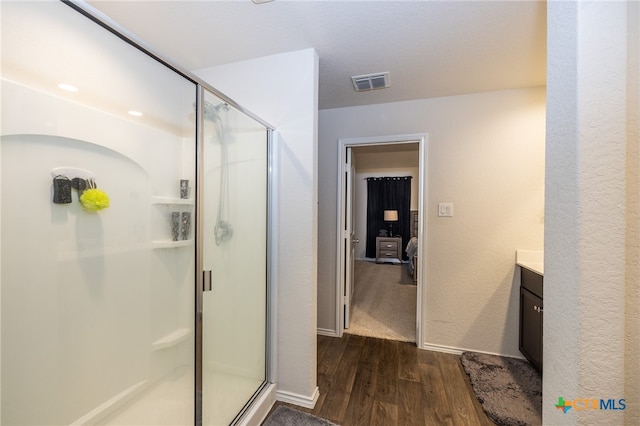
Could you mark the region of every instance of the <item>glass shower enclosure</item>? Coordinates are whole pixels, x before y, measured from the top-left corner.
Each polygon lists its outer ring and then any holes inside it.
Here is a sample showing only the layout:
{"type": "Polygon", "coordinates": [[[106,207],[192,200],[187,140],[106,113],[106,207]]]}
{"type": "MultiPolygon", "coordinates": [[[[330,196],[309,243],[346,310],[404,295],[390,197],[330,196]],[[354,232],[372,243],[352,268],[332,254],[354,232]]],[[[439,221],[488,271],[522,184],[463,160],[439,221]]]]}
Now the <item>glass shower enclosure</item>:
{"type": "Polygon", "coordinates": [[[204,290],[201,301],[203,330],[202,371],[202,405],[203,425],[230,424],[246,403],[266,381],[267,287],[267,171],[268,154],[265,128],[261,124],[231,108],[226,102],[205,91],[204,100],[201,181],[203,185],[201,201],[202,265],[204,290]]]}
{"type": "Polygon", "coordinates": [[[0,423],[4,425],[121,424],[149,425],[230,424],[239,420],[242,412],[267,382],[267,272],[268,128],[211,88],[144,51],[118,33],[100,25],[62,2],[1,2],[2,57],[0,151],[0,423]]]}

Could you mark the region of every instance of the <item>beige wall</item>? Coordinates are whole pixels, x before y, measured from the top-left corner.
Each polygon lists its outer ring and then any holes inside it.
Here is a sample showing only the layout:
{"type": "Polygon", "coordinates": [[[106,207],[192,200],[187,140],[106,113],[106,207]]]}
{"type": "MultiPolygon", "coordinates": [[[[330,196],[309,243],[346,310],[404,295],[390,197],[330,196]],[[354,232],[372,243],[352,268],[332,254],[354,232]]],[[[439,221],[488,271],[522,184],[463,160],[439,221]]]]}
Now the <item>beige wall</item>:
{"type": "Polygon", "coordinates": [[[446,350],[467,349],[518,356],[518,279],[514,264],[516,249],[543,250],[545,88],[533,88],[319,111],[319,195],[318,280],[318,326],[320,332],[331,333],[337,329],[335,310],[336,272],[336,192],[338,181],[337,148],[338,138],[364,137],[428,132],[428,159],[425,189],[426,249],[422,259],[425,264],[423,332],[426,346],[446,350]],[[436,215],[437,202],[454,202],[454,218],[441,218],[436,215]]]}

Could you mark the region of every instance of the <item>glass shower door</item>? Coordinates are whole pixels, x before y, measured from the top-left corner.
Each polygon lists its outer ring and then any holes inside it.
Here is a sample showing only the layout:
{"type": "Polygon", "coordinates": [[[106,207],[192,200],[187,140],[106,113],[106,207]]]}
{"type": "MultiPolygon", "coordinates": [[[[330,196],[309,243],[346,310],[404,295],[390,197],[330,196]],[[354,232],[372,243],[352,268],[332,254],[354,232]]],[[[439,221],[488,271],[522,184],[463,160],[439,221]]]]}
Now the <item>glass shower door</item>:
{"type": "Polygon", "coordinates": [[[204,97],[201,185],[200,191],[202,262],[205,290],[202,295],[202,425],[230,424],[266,381],[267,279],[267,164],[268,157],[267,128],[207,92],[204,97]]]}

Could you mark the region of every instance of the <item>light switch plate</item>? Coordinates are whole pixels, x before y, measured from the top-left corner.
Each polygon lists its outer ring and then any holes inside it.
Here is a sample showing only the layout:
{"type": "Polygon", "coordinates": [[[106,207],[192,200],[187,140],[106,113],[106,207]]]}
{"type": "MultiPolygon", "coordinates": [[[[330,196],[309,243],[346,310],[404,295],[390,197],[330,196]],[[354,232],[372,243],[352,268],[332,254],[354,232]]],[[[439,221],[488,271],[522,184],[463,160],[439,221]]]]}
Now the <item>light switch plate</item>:
{"type": "Polygon", "coordinates": [[[452,217],[453,215],[453,203],[439,203],[438,206],[438,216],[441,217],[452,217]]]}

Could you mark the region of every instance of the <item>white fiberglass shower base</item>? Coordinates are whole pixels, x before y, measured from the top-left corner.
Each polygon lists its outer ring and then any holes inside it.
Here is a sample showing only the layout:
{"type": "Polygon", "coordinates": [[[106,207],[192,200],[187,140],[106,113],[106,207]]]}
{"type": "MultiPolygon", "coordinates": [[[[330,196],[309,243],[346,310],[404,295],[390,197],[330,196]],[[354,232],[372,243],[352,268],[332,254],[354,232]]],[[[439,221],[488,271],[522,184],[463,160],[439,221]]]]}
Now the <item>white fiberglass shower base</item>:
{"type": "MultiPolygon", "coordinates": [[[[186,425],[194,423],[192,417],[183,415],[193,408],[193,397],[188,397],[193,387],[193,371],[182,369],[174,372],[141,395],[129,404],[125,405],[113,414],[103,418],[95,424],[106,426],[128,425],[151,426],[186,425]]],[[[203,380],[213,384],[203,396],[204,415],[201,424],[229,424],[234,418],[227,418],[231,407],[236,407],[235,412],[239,412],[246,403],[246,395],[256,391],[262,382],[252,378],[240,377],[228,373],[212,371],[207,373],[203,380]]]]}

